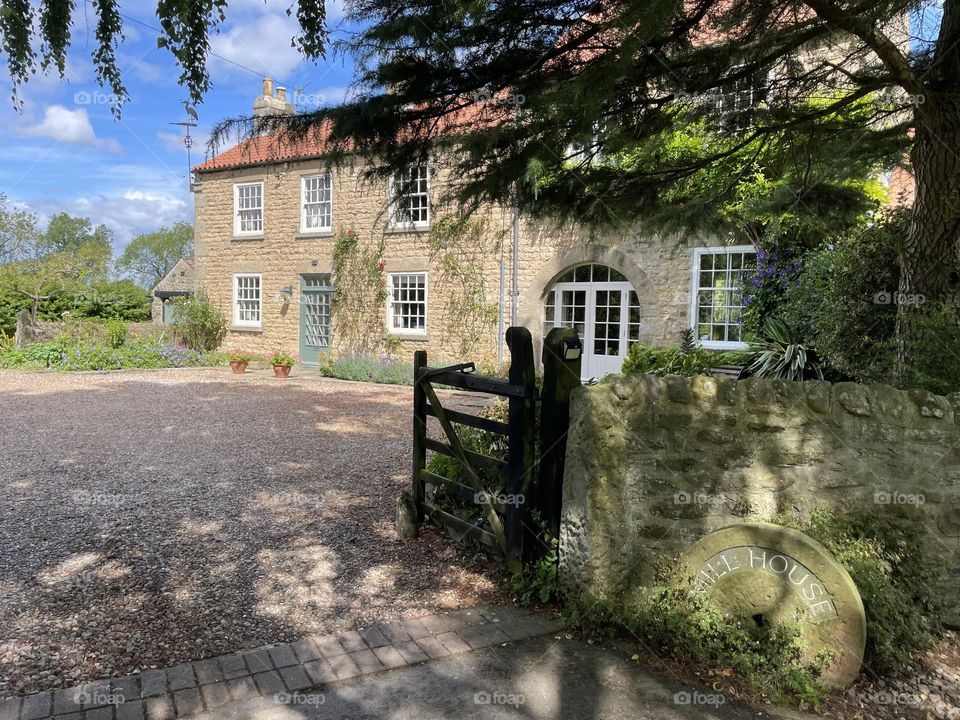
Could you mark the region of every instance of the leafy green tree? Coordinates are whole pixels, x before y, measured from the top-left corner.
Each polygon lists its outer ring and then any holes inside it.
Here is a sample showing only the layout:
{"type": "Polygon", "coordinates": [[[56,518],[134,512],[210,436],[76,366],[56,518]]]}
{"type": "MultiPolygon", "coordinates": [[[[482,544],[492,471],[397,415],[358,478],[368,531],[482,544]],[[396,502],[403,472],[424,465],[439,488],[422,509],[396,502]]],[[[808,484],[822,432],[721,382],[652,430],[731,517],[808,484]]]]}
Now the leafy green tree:
{"type": "Polygon", "coordinates": [[[129,277],[144,287],[152,288],[169,272],[180,258],[192,255],[194,238],[193,226],[184,222],[177,222],[171,227],[162,227],[155,232],[138,235],[127,245],[116,262],[117,271],[122,275],[129,277]]]}
{"type": "MultiPolygon", "coordinates": [[[[37,318],[42,305],[66,295],[74,295],[86,291],[92,283],[105,282],[112,250],[110,231],[103,225],[93,226],[89,219],[72,217],[63,212],[52,217],[46,230],[41,233],[34,227],[28,232],[24,230],[24,237],[11,261],[0,264],[0,296],[14,296],[26,301],[33,317],[37,318]]],[[[29,227],[29,220],[21,217],[18,221],[25,227],[29,227]]]]}
{"type": "Polygon", "coordinates": [[[18,257],[23,250],[34,242],[38,234],[36,215],[25,211],[12,209],[8,209],[6,197],[0,193],[0,263],[18,257]]]}
{"type": "Polygon", "coordinates": [[[105,276],[109,266],[109,262],[112,255],[112,233],[104,224],[94,226],[89,218],[74,217],[64,212],[53,214],[50,219],[44,234],[35,245],[34,252],[35,256],[60,253],[80,254],[89,264],[89,277],[105,276]]]}

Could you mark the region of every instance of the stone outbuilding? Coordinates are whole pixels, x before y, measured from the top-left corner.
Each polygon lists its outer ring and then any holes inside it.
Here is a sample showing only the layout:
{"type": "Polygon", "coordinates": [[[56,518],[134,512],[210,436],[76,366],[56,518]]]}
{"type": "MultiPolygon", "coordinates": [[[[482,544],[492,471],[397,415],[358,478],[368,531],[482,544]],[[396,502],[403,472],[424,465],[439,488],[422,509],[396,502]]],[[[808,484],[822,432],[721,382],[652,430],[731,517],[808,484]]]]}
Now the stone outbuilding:
{"type": "Polygon", "coordinates": [[[193,258],[181,258],[167,274],[152,290],[152,299],[151,316],[154,322],[168,324],[172,321],[173,299],[192,295],[196,289],[195,263],[193,258]]]}

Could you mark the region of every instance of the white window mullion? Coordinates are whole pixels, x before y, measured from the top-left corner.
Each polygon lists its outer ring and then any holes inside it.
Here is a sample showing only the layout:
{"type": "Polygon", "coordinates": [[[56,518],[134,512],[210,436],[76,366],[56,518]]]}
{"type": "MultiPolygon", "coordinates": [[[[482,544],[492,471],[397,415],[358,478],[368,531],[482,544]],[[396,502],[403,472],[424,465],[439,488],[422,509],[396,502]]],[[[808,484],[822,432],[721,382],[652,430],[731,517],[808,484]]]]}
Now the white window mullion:
{"type": "Polygon", "coordinates": [[[233,325],[240,327],[258,328],[262,327],[262,275],[254,273],[238,273],[233,276],[233,325]]]}
{"type": "Polygon", "coordinates": [[[234,236],[255,236],[263,234],[263,182],[238,183],[234,185],[234,236]]]}
{"type": "Polygon", "coordinates": [[[428,286],[426,272],[388,273],[388,289],[387,326],[390,333],[399,334],[426,335],[427,326],[428,286]]]}
{"type": "Polygon", "coordinates": [[[329,173],[301,177],[301,233],[329,231],[332,227],[332,177],[329,173]]]}
{"type": "Polygon", "coordinates": [[[755,266],[756,250],[752,245],[742,246],[695,249],[693,258],[690,313],[690,324],[702,346],[712,349],[741,349],[747,346],[742,337],[742,317],[744,284],[755,266]]]}

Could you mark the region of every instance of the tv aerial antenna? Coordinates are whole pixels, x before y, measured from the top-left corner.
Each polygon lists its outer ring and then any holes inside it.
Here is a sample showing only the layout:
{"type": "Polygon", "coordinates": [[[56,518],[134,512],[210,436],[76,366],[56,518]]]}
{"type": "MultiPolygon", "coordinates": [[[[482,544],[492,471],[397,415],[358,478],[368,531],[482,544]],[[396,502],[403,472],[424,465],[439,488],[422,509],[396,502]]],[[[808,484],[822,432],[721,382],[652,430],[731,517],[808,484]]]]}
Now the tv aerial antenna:
{"type": "Polygon", "coordinates": [[[181,104],[183,104],[189,119],[185,121],[169,123],[184,128],[184,136],[182,142],[187,152],[189,187],[192,192],[195,186],[194,177],[192,170],[192,164],[191,149],[194,143],[194,139],[191,135],[191,128],[197,128],[198,115],[194,107],[185,101],[181,104]]]}

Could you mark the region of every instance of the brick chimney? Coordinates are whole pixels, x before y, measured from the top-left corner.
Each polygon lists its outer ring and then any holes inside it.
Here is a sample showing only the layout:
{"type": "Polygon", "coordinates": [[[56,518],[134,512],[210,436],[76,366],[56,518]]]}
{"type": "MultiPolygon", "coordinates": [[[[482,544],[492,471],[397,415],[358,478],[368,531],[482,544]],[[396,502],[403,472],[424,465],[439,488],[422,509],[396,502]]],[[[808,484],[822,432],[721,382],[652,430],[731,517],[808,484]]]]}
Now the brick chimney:
{"type": "Polygon", "coordinates": [[[253,114],[255,118],[279,115],[292,115],[294,112],[293,104],[286,101],[286,91],[284,87],[278,86],[276,90],[276,96],[274,96],[274,88],[272,79],[264,76],[261,96],[257,97],[253,104],[253,114]]]}

